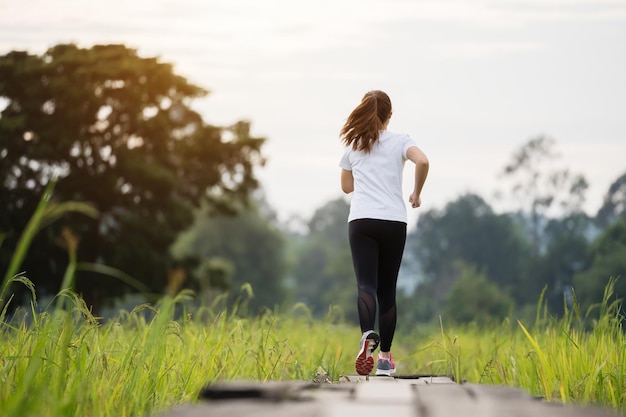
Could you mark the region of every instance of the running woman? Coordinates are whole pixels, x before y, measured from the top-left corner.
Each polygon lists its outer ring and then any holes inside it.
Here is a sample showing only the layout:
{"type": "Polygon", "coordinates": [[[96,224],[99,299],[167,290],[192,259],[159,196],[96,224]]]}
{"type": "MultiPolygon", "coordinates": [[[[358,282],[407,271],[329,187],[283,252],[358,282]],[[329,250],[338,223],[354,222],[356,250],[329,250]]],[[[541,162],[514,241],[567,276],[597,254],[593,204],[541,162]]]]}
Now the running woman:
{"type": "Polygon", "coordinates": [[[422,189],[429,171],[429,160],[409,135],[386,130],[393,112],[391,102],[386,92],[375,90],[366,93],[361,102],[350,114],[340,133],[341,142],[347,147],[339,163],[341,169],[341,188],[345,194],[354,193],[351,199],[348,221],[348,235],[358,290],[357,307],[362,334],[359,353],[354,364],[358,375],[369,375],[374,367],[373,353],[380,343],[376,374],[390,376],[395,370],[391,349],[397,321],[396,300],[396,283],[406,240],[407,212],[402,193],[402,176],[405,160],[410,160],[415,164],[414,187],[408,199],[412,208],[420,207],[422,189]],[[378,311],[379,334],[373,331],[378,311]]]}

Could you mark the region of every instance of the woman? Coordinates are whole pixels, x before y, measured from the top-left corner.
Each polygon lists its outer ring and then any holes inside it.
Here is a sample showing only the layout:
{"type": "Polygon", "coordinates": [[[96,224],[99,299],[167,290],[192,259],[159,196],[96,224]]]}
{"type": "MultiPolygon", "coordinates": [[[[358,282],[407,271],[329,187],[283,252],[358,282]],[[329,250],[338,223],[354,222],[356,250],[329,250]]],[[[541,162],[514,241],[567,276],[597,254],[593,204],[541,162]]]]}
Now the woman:
{"type": "Polygon", "coordinates": [[[378,355],[376,375],[390,375],[395,372],[395,365],[390,352],[396,325],[396,283],[406,240],[407,212],[402,193],[402,175],[404,164],[407,159],[415,163],[414,187],[408,201],[414,209],[421,205],[421,192],[429,170],[429,160],[409,135],[389,132],[387,128],[392,114],[391,101],[386,93],[377,90],[366,93],[361,102],[350,114],[340,133],[340,138],[346,149],[340,161],[342,190],[347,194],[354,192],[351,201],[348,221],[349,240],[358,289],[357,306],[362,335],[359,352],[356,358],[355,367],[358,374],[369,375],[374,366],[373,353],[380,343],[380,351],[378,355]],[[378,304],[379,335],[374,330],[378,304]]]}

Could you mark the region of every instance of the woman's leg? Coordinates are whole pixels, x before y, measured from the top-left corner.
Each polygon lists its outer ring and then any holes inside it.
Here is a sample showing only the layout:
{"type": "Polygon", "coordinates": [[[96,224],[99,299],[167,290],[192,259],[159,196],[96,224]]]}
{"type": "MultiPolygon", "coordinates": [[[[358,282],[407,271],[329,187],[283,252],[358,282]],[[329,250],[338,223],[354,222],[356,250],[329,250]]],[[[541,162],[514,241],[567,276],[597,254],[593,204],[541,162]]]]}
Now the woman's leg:
{"type": "Polygon", "coordinates": [[[396,294],[397,280],[406,240],[406,224],[402,222],[368,219],[360,219],[349,223],[349,237],[358,289],[357,305],[362,332],[373,329],[376,317],[378,301],[381,347],[381,352],[389,352],[394,337],[397,318],[396,301],[396,294]]]}
{"type": "Polygon", "coordinates": [[[377,308],[377,285],[379,244],[371,235],[371,219],[361,219],[349,222],[349,238],[358,290],[357,306],[362,334],[359,351],[355,360],[355,369],[359,375],[369,375],[374,366],[373,354],[379,343],[380,337],[374,330],[377,308]]]}
{"type": "Polygon", "coordinates": [[[397,318],[396,297],[397,280],[406,241],[406,224],[401,222],[386,222],[380,236],[380,245],[378,271],[377,294],[379,313],[379,320],[380,338],[381,342],[380,349],[384,356],[390,351],[395,332],[397,318]]]}
{"type": "Polygon", "coordinates": [[[349,240],[357,283],[358,294],[357,295],[357,307],[361,331],[364,332],[374,329],[377,310],[378,255],[379,249],[379,244],[372,236],[371,220],[367,219],[360,219],[349,222],[349,240]]]}

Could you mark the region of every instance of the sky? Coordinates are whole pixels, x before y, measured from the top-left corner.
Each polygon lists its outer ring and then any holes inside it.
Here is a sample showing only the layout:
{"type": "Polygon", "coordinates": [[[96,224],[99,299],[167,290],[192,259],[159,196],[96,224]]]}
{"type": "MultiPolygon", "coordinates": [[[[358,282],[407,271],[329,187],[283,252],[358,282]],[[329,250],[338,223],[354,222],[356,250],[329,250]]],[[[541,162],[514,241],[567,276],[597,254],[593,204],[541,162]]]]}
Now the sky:
{"type": "Polygon", "coordinates": [[[508,188],[500,174],[514,152],[530,139],[543,135],[554,139],[560,158],[552,164],[584,175],[590,185],[584,209],[594,215],[611,183],[626,171],[626,0],[320,0],[307,2],[291,0],[109,0],[105,1],[63,0],[0,0],[0,55],[16,49],[40,54],[55,44],[73,42],[84,48],[97,44],[122,43],[137,50],[141,57],[157,57],[174,65],[174,71],[211,93],[193,104],[208,123],[222,126],[249,119],[253,135],[268,138],[262,150],[268,163],[257,171],[268,201],[284,222],[293,217],[306,219],[327,202],[341,197],[338,163],[343,150],[337,134],[349,114],[369,89],[386,90],[394,105],[389,130],[410,134],[430,159],[430,174],[422,194],[422,208],[415,210],[408,207],[408,197],[413,186],[411,164],[406,164],[404,186],[411,228],[423,210],[439,209],[469,191],[480,195],[497,208],[507,204],[493,199],[494,191],[508,188]]]}

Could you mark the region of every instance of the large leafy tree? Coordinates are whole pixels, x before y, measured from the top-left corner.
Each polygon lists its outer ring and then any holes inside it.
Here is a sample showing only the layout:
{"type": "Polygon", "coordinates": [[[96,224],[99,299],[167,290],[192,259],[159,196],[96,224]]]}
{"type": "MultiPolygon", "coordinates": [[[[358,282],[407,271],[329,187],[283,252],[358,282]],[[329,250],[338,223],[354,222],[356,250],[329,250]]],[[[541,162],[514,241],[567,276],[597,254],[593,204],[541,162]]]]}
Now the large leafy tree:
{"type": "MultiPolygon", "coordinates": [[[[173,72],[173,67],[157,58],[144,58],[125,45],[99,45],[84,49],[70,43],[53,47],[39,56],[15,50],[0,57],[0,228],[6,237],[0,249],[0,268],[4,270],[20,231],[28,220],[45,186],[53,176],[57,176],[56,199],[91,202],[101,214],[97,221],[81,217],[68,217],[56,227],[69,226],[80,238],[78,260],[108,264],[145,283],[155,292],[162,293],[171,263],[167,250],[180,231],[192,224],[193,209],[204,201],[217,210],[227,210],[230,202],[244,199],[258,185],[252,168],[263,163],[260,151],[263,139],[251,137],[248,122],[240,122],[226,129],[209,125],[190,106],[192,100],[207,95],[206,91],[173,72]]],[[[56,243],[59,229],[51,227],[36,240],[22,268],[40,289],[54,292],[58,287],[66,260],[65,253],[56,243]]],[[[108,280],[79,271],[76,287],[95,306],[106,297],[119,294],[129,289],[108,280]]]]}

